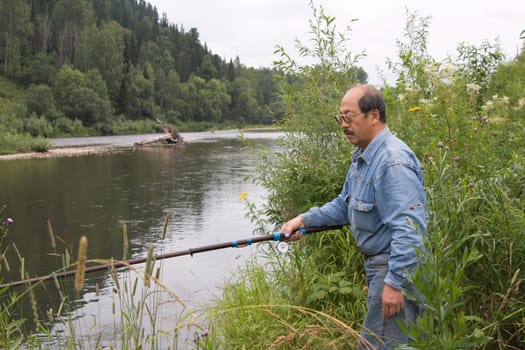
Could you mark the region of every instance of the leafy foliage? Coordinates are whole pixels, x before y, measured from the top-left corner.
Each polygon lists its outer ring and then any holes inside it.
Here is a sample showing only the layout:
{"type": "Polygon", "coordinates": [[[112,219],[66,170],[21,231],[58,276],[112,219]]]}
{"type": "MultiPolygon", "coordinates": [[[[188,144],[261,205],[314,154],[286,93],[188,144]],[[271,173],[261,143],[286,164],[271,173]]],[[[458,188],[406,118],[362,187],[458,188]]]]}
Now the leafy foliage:
{"type": "MultiPolygon", "coordinates": [[[[160,125],[140,132],[161,131],[161,123],[169,122],[180,127],[207,127],[211,125],[222,125],[270,124],[282,116],[276,101],[277,86],[273,70],[247,68],[238,59],[226,61],[201,44],[196,27],[187,31],[177,25],[169,23],[166,17],[160,18],[155,7],[143,0],[71,0],[22,2],[9,0],[0,3],[0,73],[16,85],[28,97],[21,99],[9,97],[10,103],[19,103],[27,108],[15,110],[14,118],[32,120],[31,113],[50,122],[46,136],[108,134],[124,130],[112,127],[116,118],[130,120],[152,120],[160,125]],[[78,120],[83,127],[64,127],[64,117],[76,124],[78,120]]],[[[24,126],[15,132],[35,134],[34,127],[25,130],[24,126]]],[[[0,106],[0,122],[6,122],[4,107],[0,106]]]]}
{"type": "MultiPolygon", "coordinates": [[[[395,86],[383,86],[382,91],[387,101],[389,127],[413,148],[424,166],[430,220],[427,239],[428,255],[421,255],[422,265],[413,281],[427,299],[425,313],[416,324],[404,328],[413,340],[404,349],[521,349],[525,343],[523,320],[525,316],[523,284],[525,267],[523,231],[525,202],[523,198],[525,159],[521,153],[524,136],[525,86],[522,76],[524,51],[513,60],[504,63],[498,43],[485,42],[479,47],[462,44],[458,49],[458,58],[436,61],[426,51],[429,20],[407,12],[406,42],[399,41],[400,53],[397,61],[392,61],[390,66],[398,76],[395,86]]],[[[282,50],[278,51],[282,56],[281,67],[294,72],[280,79],[284,113],[283,126],[288,132],[281,144],[283,150],[272,159],[264,158],[257,178],[269,191],[269,201],[254,217],[261,226],[260,216],[266,215],[269,224],[279,227],[280,223],[312,206],[323,203],[337,194],[349,161],[349,149],[325,116],[337,108],[334,96],[340,96],[352,79],[333,67],[337,59],[322,60],[323,65],[299,66],[282,50]]],[[[360,254],[356,249],[351,235],[346,229],[341,232],[326,233],[303,239],[286,259],[271,256],[270,273],[263,288],[278,290],[279,295],[263,303],[277,302],[310,307],[359,326],[364,316],[365,296],[360,254]]],[[[267,307],[247,297],[237,301],[230,298],[231,289],[241,285],[234,283],[224,291],[228,309],[251,307],[251,315],[236,314],[238,327],[250,327],[255,305],[269,312],[267,307]]],[[[290,323],[296,337],[308,319],[291,310],[289,315],[279,315],[277,319],[290,323]]],[[[223,316],[220,330],[227,342],[234,336],[228,323],[234,316],[223,316]]],[[[325,340],[312,349],[340,345],[338,335],[326,336],[325,340]]],[[[283,332],[269,328],[260,338],[281,339],[283,332]]],[[[328,37],[312,43],[332,43],[331,30],[314,31],[328,37]]],[[[316,13],[317,23],[330,23],[330,19],[322,11],[316,13]]],[[[279,343],[282,349],[298,347],[290,341],[279,343]]],[[[303,53],[326,52],[315,47],[299,51],[303,53]]],[[[241,280],[253,275],[249,269],[241,280]]],[[[258,326],[268,321],[257,318],[258,326]]],[[[242,348],[236,342],[232,348],[242,348]]]]}

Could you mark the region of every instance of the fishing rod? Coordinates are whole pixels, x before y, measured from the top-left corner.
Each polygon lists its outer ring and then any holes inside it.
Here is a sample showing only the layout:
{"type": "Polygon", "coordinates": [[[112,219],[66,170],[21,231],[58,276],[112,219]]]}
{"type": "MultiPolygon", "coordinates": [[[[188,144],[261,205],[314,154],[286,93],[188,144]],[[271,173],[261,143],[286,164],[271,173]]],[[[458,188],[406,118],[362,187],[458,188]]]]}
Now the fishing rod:
{"type": "MultiPolygon", "coordinates": [[[[284,233],[277,232],[267,235],[257,236],[249,238],[191,248],[153,256],[155,260],[159,260],[188,255],[193,256],[194,254],[227,248],[239,248],[248,246],[252,244],[267,241],[279,241],[284,243],[287,239],[284,233]]],[[[24,285],[28,285],[53,279],[58,279],[75,275],[76,269],[62,272],[54,273],[49,275],[25,279],[0,285],[0,289],[8,287],[14,287],[24,285]]],[[[95,272],[124,267],[131,265],[143,263],[147,261],[148,257],[130,259],[125,261],[115,261],[110,263],[87,267],[85,269],[85,273],[95,272]]],[[[316,227],[297,229],[302,235],[307,234],[324,231],[340,229],[343,226],[326,226],[322,227],[316,227]]],[[[286,251],[287,247],[282,246],[277,248],[281,251],[286,251]]]]}

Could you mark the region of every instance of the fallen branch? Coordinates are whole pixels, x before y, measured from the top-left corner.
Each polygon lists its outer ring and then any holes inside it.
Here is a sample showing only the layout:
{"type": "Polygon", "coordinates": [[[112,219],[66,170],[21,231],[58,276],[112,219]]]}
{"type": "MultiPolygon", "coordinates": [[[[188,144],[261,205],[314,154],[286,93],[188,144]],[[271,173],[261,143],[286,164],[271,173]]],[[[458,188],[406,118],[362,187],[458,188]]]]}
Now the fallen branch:
{"type": "Polygon", "coordinates": [[[179,140],[175,138],[170,134],[167,134],[162,136],[147,140],[143,140],[138,142],[133,145],[137,146],[141,146],[144,145],[158,142],[162,142],[170,144],[174,144],[179,143],[179,140]]]}

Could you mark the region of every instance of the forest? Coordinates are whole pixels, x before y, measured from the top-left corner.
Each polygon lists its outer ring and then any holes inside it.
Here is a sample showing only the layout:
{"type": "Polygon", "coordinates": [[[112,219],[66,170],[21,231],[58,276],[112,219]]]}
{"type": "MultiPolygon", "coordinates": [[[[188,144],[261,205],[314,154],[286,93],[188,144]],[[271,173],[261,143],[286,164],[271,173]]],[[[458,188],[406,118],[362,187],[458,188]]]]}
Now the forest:
{"type": "MultiPolygon", "coordinates": [[[[22,146],[29,143],[32,149],[46,148],[45,137],[125,134],[159,131],[161,124],[170,124],[183,131],[201,130],[222,127],[237,127],[249,125],[268,125],[283,117],[277,101],[278,85],[275,78],[276,68],[245,67],[238,57],[227,61],[202,43],[197,28],[186,29],[168,21],[166,14],[159,15],[157,8],[142,0],[1,0],[0,5],[0,124],[1,143],[5,153],[23,151],[22,146]]],[[[366,81],[366,72],[356,68],[361,75],[362,81],[366,81]]]]}

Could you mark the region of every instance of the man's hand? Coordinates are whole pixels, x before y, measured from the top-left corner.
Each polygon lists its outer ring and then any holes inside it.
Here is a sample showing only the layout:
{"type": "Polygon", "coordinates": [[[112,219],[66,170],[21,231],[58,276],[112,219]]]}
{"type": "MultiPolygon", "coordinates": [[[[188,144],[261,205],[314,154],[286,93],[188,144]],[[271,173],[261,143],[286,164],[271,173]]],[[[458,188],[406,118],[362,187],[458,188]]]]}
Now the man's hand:
{"type": "Polygon", "coordinates": [[[298,216],[283,224],[279,232],[284,233],[285,233],[286,240],[296,240],[301,238],[302,234],[296,231],[304,227],[304,221],[301,215],[298,216]]]}
{"type": "Polygon", "coordinates": [[[402,309],[404,304],[404,296],[402,292],[389,285],[385,283],[382,294],[382,303],[383,319],[386,320],[394,316],[399,313],[402,309]]]}

